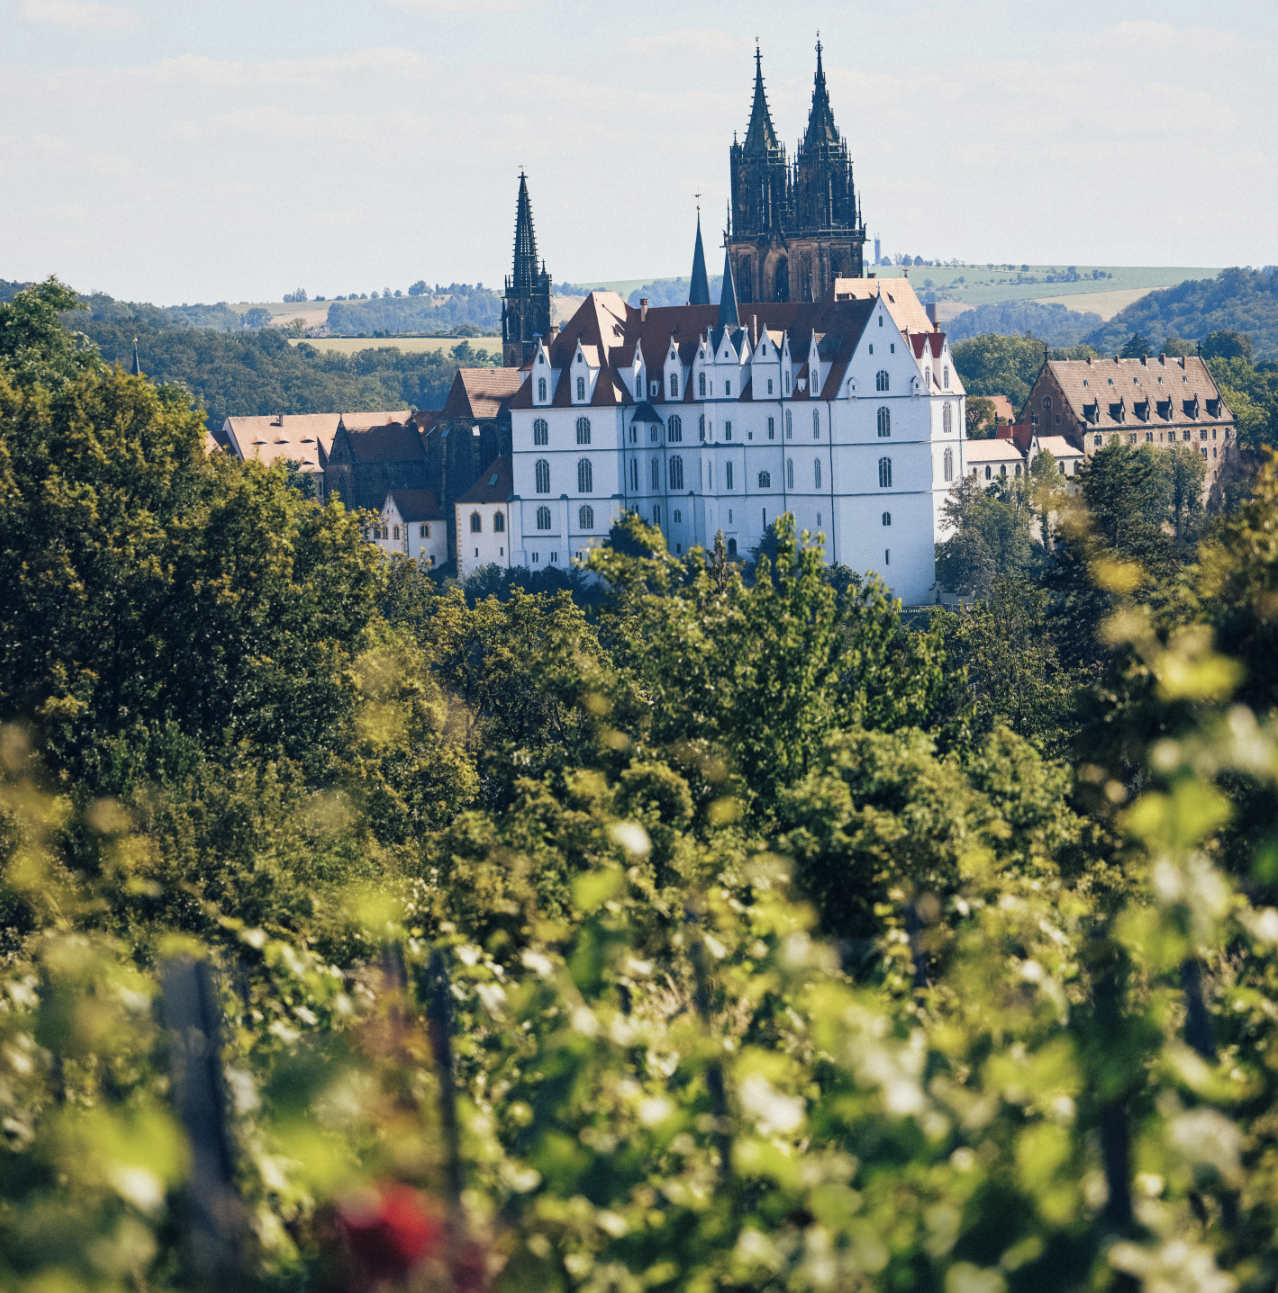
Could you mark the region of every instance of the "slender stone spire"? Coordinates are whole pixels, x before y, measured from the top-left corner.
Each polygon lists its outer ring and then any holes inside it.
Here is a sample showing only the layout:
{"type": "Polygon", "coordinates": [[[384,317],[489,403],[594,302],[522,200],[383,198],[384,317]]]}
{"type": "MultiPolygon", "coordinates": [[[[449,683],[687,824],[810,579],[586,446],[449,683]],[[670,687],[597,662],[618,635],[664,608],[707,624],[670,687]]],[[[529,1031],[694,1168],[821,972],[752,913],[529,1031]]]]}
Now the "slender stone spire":
{"type": "Polygon", "coordinates": [[[530,200],[525,176],[521,171],[518,195],[512,285],[516,292],[531,292],[539,275],[539,265],[530,200]]]}
{"type": "Polygon", "coordinates": [[[811,110],[804,140],[805,149],[810,149],[820,143],[838,144],[840,138],[832,113],[821,56],[823,47],[818,37],[816,46],[817,62],[811,110]]]}
{"type": "Polygon", "coordinates": [[[697,227],[688,304],[693,305],[710,305],[711,300],[698,210],[697,227]]]}
{"type": "Polygon", "coordinates": [[[132,375],[137,376],[142,376],[142,374],[136,336],[133,341],[133,352],[131,370],[132,375]]]}
{"type": "Polygon", "coordinates": [[[725,244],[725,257],[721,295],[716,329],[722,330],[726,329],[733,330],[739,328],[739,311],[730,253],[725,244]]]}
{"type": "Polygon", "coordinates": [[[751,115],[743,147],[746,156],[761,154],[779,147],[779,142],[771,120],[761,70],[761,51],[756,45],[756,74],[751,115]]]}

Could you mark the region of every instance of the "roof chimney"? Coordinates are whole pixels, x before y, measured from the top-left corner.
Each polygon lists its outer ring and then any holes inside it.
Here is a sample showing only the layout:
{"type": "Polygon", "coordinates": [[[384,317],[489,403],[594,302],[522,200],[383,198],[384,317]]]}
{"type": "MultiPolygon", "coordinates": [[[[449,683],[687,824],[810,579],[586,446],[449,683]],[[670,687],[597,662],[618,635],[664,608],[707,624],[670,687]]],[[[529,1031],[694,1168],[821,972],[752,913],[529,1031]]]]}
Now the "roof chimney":
{"type": "Polygon", "coordinates": [[[640,308],[641,322],[646,322],[646,318],[648,310],[648,298],[640,297],[640,308]]]}
{"type": "Polygon", "coordinates": [[[272,425],[283,427],[284,414],[280,413],[275,416],[272,425]]]}

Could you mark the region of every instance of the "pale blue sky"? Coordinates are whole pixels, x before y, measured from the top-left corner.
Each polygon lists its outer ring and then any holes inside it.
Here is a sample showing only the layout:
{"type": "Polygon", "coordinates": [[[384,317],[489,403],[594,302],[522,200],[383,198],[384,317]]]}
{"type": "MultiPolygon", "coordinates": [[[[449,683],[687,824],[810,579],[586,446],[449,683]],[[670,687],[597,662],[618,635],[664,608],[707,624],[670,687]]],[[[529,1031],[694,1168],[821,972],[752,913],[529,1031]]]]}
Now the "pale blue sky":
{"type": "Polygon", "coordinates": [[[327,295],[405,286],[417,279],[498,282],[509,266],[518,165],[528,169],[540,248],[557,282],[688,273],[696,192],[701,190],[708,240],[716,244],[728,189],[727,146],[748,117],[755,36],[760,37],[775,126],[792,147],[807,117],[817,27],[821,29],[836,121],[849,137],[867,221],[889,251],[977,260],[1146,265],[1276,263],[1273,213],[1278,209],[1278,21],[1271,3],[1126,4],[940,0],[922,8],[865,3],[688,5],[654,0],[643,6],[535,0],[256,0],[100,0],[0,0],[0,278],[38,278],[54,271],[77,286],[155,302],[276,298],[296,285],[327,295]]]}

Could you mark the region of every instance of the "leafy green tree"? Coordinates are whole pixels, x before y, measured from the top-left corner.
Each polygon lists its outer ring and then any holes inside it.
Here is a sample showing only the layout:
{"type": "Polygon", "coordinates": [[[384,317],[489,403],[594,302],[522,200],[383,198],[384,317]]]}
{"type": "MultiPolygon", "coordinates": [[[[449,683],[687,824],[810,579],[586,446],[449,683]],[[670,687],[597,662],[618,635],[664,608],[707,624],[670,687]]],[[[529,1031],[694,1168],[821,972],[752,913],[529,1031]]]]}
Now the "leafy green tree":
{"type": "Polygon", "coordinates": [[[1170,332],[1165,339],[1160,352],[1170,357],[1182,357],[1192,355],[1197,352],[1197,345],[1193,342],[1182,338],[1170,332]]]}
{"type": "Polygon", "coordinates": [[[1177,540],[1184,543],[1195,539],[1204,515],[1203,491],[1208,463],[1203,455],[1188,445],[1178,444],[1168,449],[1165,456],[1166,469],[1170,479],[1169,502],[1170,516],[1177,540]]]}
{"type": "Polygon", "coordinates": [[[1005,395],[1017,409],[1022,406],[1046,357],[1045,343],[1029,337],[987,334],[956,343],[952,351],[955,364],[968,396],[1005,395]]]}
{"type": "Polygon", "coordinates": [[[1207,334],[1201,345],[1201,353],[1205,359],[1240,359],[1250,362],[1253,357],[1253,346],[1252,339],[1247,333],[1235,330],[1216,330],[1207,334]]]}
{"type": "Polygon", "coordinates": [[[965,418],[967,438],[972,439],[992,438],[994,433],[995,408],[993,401],[983,396],[969,396],[966,402],[965,418]]]}
{"type": "Polygon", "coordinates": [[[1151,352],[1150,342],[1138,332],[1134,332],[1126,341],[1119,353],[1121,358],[1140,358],[1148,356],[1151,352]]]}
{"type": "Polygon", "coordinates": [[[1068,496],[1068,487],[1060,466],[1049,450],[1040,450],[1035,455],[1029,467],[1030,492],[1033,505],[1038,514],[1040,541],[1044,548],[1051,547],[1051,518],[1068,496]]]}
{"type": "Polygon", "coordinates": [[[1027,572],[1033,559],[1031,528],[1033,517],[1033,500],[1025,478],[1003,478],[988,487],[970,474],[955,484],[944,505],[944,517],[949,536],[936,546],[937,580],[944,589],[985,596],[998,578],[1017,578],[1027,572]]]}

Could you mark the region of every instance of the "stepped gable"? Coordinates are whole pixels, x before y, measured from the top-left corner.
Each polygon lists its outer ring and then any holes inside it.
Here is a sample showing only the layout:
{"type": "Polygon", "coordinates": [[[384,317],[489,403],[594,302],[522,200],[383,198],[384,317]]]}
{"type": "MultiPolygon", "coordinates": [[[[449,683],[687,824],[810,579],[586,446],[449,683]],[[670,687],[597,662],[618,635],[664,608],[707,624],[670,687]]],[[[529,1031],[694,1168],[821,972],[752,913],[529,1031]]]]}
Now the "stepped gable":
{"type": "Polygon", "coordinates": [[[501,456],[492,461],[480,474],[475,483],[456,500],[456,504],[507,502],[513,492],[513,482],[512,459],[508,456],[501,456]]]}
{"type": "Polygon", "coordinates": [[[388,491],[376,510],[383,511],[388,499],[393,499],[402,520],[409,523],[444,520],[445,514],[432,489],[423,489],[396,489],[388,491]]]}

